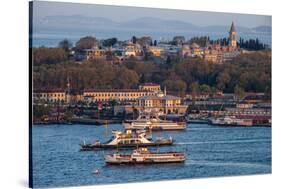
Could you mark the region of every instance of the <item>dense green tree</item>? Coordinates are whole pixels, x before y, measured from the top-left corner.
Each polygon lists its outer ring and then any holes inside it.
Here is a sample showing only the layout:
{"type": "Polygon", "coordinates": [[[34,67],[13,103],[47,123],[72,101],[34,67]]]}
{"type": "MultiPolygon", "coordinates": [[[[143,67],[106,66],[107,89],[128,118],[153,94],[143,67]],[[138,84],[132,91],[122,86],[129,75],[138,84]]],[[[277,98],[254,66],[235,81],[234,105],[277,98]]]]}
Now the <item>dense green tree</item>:
{"type": "Polygon", "coordinates": [[[194,37],[189,40],[189,42],[190,44],[195,43],[201,46],[201,47],[205,47],[209,42],[209,37],[207,36],[203,36],[199,37],[194,37]]]}
{"type": "Polygon", "coordinates": [[[131,40],[133,44],[136,44],[137,40],[137,37],[136,36],[132,36],[132,39],[131,40]]]}
{"type": "Polygon", "coordinates": [[[117,41],[117,38],[108,38],[110,39],[105,39],[103,42],[103,46],[108,47],[110,47],[117,43],[118,39],[117,41]]]}
{"type": "Polygon", "coordinates": [[[67,60],[67,55],[65,51],[61,48],[52,48],[41,47],[37,48],[33,48],[33,61],[34,65],[43,64],[54,64],[62,62],[67,60]]]}
{"type": "Polygon", "coordinates": [[[152,41],[152,38],[149,36],[142,36],[144,37],[137,38],[137,43],[142,46],[147,46],[151,45],[152,41]]]}
{"type": "Polygon", "coordinates": [[[51,111],[51,108],[49,106],[41,105],[33,105],[33,116],[37,118],[41,118],[42,116],[49,115],[51,111]]]}
{"type": "Polygon", "coordinates": [[[236,85],[234,89],[234,94],[240,99],[241,99],[245,96],[245,92],[243,88],[242,88],[238,85],[236,85]]]}
{"type": "Polygon", "coordinates": [[[63,39],[65,40],[60,41],[58,45],[58,47],[63,49],[66,51],[64,52],[69,52],[72,47],[72,43],[67,39],[63,39]]]}
{"type": "Polygon", "coordinates": [[[192,82],[190,85],[189,91],[190,89],[191,93],[193,96],[199,94],[200,92],[200,87],[199,89],[200,86],[198,82],[192,82]]]}
{"type": "Polygon", "coordinates": [[[167,89],[181,95],[185,92],[197,93],[210,91],[213,95],[217,90],[229,93],[234,93],[236,85],[248,92],[265,92],[270,100],[271,92],[271,50],[253,52],[249,54],[241,54],[231,61],[223,64],[210,64],[199,58],[186,58],[179,61],[171,57],[169,66],[151,61],[141,61],[134,58],[130,58],[119,65],[113,65],[103,60],[86,61],[81,64],[74,63],[66,60],[66,55],[62,56],[52,55],[61,52],[58,54],[65,54],[65,50],[58,48],[42,48],[35,48],[33,56],[34,60],[33,75],[33,83],[35,89],[42,88],[66,88],[67,79],[69,80],[72,88],[78,89],[89,88],[128,88],[137,87],[138,84],[146,82],[157,82],[162,86],[166,85],[167,89]]]}
{"type": "Polygon", "coordinates": [[[185,41],[185,37],[183,36],[175,36],[172,41],[173,44],[178,45],[182,45],[185,41]]]}
{"type": "Polygon", "coordinates": [[[200,85],[199,88],[201,93],[206,93],[210,94],[211,92],[212,91],[210,86],[206,84],[202,84],[204,85],[200,85]]]}
{"type": "Polygon", "coordinates": [[[156,46],[157,46],[157,41],[155,39],[153,45],[156,46]]]}
{"type": "Polygon", "coordinates": [[[92,48],[96,46],[98,46],[98,42],[96,38],[95,37],[87,36],[82,38],[80,38],[76,43],[76,47],[74,47],[78,50],[84,49],[88,49],[92,48]]]}
{"type": "Polygon", "coordinates": [[[166,80],[163,82],[163,86],[167,87],[167,90],[172,91],[178,92],[177,93],[178,96],[182,96],[182,98],[185,94],[186,90],[186,83],[184,81],[180,80],[166,80]]]}

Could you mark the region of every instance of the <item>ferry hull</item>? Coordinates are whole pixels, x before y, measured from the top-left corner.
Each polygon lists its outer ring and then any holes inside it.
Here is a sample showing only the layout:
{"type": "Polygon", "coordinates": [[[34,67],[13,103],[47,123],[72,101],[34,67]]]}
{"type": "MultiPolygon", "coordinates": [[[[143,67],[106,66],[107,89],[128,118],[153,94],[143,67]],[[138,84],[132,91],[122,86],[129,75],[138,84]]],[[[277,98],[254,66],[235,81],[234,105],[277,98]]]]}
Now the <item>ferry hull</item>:
{"type": "Polygon", "coordinates": [[[147,160],[149,161],[114,161],[116,162],[112,161],[107,161],[105,162],[109,165],[121,165],[126,164],[130,165],[141,164],[160,164],[175,163],[183,163],[186,161],[184,160],[179,160],[163,161],[151,161],[147,160]]]}
{"type": "Polygon", "coordinates": [[[186,128],[186,124],[179,125],[175,125],[167,126],[168,125],[163,126],[159,125],[161,126],[155,126],[151,127],[143,125],[144,126],[138,125],[132,125],[129,123],[123,123],[124,128],[127,129],[132,129],[141,130],[150,129],[155,131],[160,130],[185,130],[186,128]]]}
{"type": "Polygon", "coordinates": [[[181,163],[185,162],[185,155],[182,153],[172,153],[154,154],[156,153],[148,154],[136,154],[135,152],[131,155],[121,155],[117,154],[109,155],[105,156],[105,162],[108,164],[149,164],[168,163],[181,163]]]}
{"type": "Polygon", "coordinates": [[[101,144],[97,145],[95,144],[80,144],[81,148],[80,151],[89,151],[99,149],[105,149],[128,148],[144,147],[155,146],[171,145],[175,142],[172,140],[168,140],[170,141],[156,142],[152,143],[130,144],[123,144],[115,145],[101,144]]]}

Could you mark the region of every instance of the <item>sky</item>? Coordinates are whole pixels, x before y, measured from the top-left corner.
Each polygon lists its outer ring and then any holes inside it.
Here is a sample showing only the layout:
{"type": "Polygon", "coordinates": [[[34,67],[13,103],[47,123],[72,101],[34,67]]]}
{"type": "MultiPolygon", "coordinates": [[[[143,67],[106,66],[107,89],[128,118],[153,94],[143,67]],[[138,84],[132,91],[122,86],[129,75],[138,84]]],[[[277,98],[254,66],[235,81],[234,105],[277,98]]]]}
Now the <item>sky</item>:
{"type": "Polygon", "coordinates": [[[143,17],[152,17],[164,19],[169,20],[175,20],[187,22],[196,25],[200,26],[219,25],[229,25],[233,20],[237,26],[249,27],[264,26],[271,26],[272,21],[270,16],[247,14],[218,13],[216,12],[195,11],[183,10],[173,10],[165,9],[145,8],[131,7],[119,6],[99,5],[89,4],[69,3],[55,2],[39,1],[35,1],[34,6],[34,16],[38,17],[53,16],[62,15],[64,16],[79,15],[97,17],[104,17],[112,20],[118,22],[124,22],[135,19],[143,17]]]}

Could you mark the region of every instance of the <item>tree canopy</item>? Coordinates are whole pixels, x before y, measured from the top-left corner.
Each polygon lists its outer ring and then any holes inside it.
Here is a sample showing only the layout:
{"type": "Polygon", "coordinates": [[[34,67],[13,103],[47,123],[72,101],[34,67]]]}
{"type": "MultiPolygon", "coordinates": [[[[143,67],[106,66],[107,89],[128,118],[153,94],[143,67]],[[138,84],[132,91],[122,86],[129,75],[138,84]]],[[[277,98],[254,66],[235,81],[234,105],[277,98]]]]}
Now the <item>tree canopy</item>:
{"type": "Polygon", "coordinates": [[[87,36],[86,37],[80,38],[76,43],[76,49],[79,50],[84,49],[88,49],[93,48],[93,47],[98,45],[98,42],[96,38],[95,37],[87,36]]]}

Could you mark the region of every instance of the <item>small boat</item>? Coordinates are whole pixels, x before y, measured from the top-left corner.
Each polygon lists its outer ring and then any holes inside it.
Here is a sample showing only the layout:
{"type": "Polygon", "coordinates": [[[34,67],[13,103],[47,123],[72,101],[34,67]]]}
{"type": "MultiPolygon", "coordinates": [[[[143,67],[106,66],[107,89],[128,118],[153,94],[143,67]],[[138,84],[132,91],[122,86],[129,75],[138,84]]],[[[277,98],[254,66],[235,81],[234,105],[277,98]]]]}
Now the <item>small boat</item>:
{"type": "Polygon", "coordinates": [[[115,153],[111,155],[106,155],[105,158],[105,162],[108,164],[145,164],[166,163],[183,163],[185,160],[185,154],[181,152],[151,152],[146,148],[140,148],[135,150],[130,154],[123,154],[115,153]]]}
{"type": "Polygon", "coordinates": [[[141,147],[154,146],[167,145],[171,145],[175,142],[174,141],[171,137],[168,139],[159,138],[154,141],[153,140],[146,137],[146,132],[144,131],[139,131],[137,132],[133,130],[125,130],[125,132],[118,131],[114,131],[112,132],[113,134],[112,139],[105,143],[101,143],[98,139],[96,142],[88,144],[84,143],[80,144],[81,148],[81,151],[86,151],[98,149],[116,148],[120,148],[141,147]]]}
{"type": "Polygon", "coordinates": [[[150,130],[182,130],[186,129],[186,122],[184,121],[182,122],[178,121],[164,120],[160,119],[157,115],[142,114],[135,120],[127,120],[123,122],[123,125],[125,129],[136,129],[145,130],[143,129],[150,130]]]}

